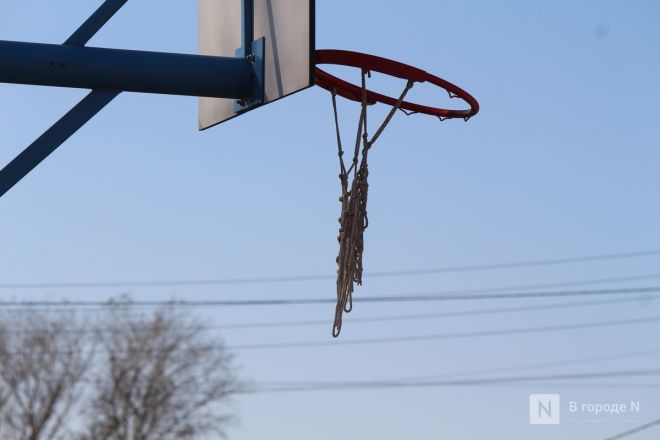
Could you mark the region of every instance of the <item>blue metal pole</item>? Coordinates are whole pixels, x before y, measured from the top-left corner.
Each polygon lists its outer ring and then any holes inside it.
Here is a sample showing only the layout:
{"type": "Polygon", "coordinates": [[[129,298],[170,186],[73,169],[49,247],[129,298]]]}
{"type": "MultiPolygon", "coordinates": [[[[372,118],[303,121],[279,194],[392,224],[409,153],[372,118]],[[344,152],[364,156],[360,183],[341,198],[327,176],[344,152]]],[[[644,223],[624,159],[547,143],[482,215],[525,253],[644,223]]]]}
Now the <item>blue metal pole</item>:
{"type": "Polygon", "coordinates": [[[0,171],[0,198],[19,181],[56,149],[119,94],[119,91],[109,90],[94,90],[89,94],[58,121],[0,171]]]}
{"type": "Polygon", "coordinates": [[[18,42],[0,41],[0,82],[94,89],[107,89],[137,92],[239,99],[248,97],[252,94],[251,85],[251,66],[248,60],[235,58],[98,48],[18,42]]]}
{"type": "Polygon", "coordinates": [[[252,43],[254,39],[254,0],[243,0],[242,5],[242,17],[243,21],[242,26],[243,45],[242,47],[244,51],[244,56],[247,57],[252,53],[252,43]]]}
{"type": "Polygon", "coordinates": [[[128,0],[106,0],[66,41],[64,45],[79,46],[84,46],[127,1],[128,0]]]}

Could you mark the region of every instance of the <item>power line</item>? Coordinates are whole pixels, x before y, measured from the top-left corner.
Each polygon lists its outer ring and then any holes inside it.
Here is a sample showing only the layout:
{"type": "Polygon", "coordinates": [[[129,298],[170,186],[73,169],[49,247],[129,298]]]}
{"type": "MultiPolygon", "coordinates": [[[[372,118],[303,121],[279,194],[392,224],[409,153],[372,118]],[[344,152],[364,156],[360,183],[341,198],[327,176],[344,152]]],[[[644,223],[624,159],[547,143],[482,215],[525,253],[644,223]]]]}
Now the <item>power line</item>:
{"type": "MultiPolygon", "coordinates": [[[[353,324],[401,321],[459,317],[523,312],[527,311],[552,310],[571,308],[609,305],[640,301],[639,297],[629,298],[559,303],[553,303],[537,305],[510,307],[488,308],[432,313],[375,316],[362,318],[351,318],[349,323],[353,324]]],[[[268,328],[328,325],[328,319],[321,319],[317,320],[281,321],[252,322],[231,324],[221,324],[212,326],[212,328],[231,330],[254,328],[268,328]]],[[[659,295],[653,295],[644,299],[657,299],[659,295]]]]}
{"type": "MultiPolygon", "coordinates": [[[[29,289],[52,288],[101,288],[124,287],[156,287],[199,286],[241,284],[256,284],[329,280],[336,278],[336,274],[313,274],[311,275],[296,275],[264,277],[192,279],[172,280],[145,280],[78,282],[77,281],[57,282],[25,283],[0,283],[0,289],[29,289]]],[[[649,250],[633,252],[589,255],[574,257],[542,259],[501,263],[480,264],[421,269],[377,271],[364,273],[366,278],[383,277],[394,277],[480,271],[572,264],[577,263],[626,259],[648,257],[660,255],[660,250],[649,250]]]]}
{"type": "MultiPolygon", "coordinates": [[[[333,304],[337,301],[333,298],[279,298],[273,299],[217,300],[130,300],[90,301],[44,300],[16,301],[0,301],[0,307],[119,307],[128,306],[151,307],[206,307],[229,306],[277,306],[292,305],[333,304]]],[[[608,289],[531,292],[518,292],[494,294],[468,294],[426,293],[407,295],[377,296],[369,297],[355,297],[352,302],[380,303],[395,302],[457,301],[475,300],[514,299],[613,295],[655,293],[660,293],[660,286],[608,289]]]]}
{"type": "Polygon", "coordinates": [[[553,382],[530,382],[528,383],[507,385],[511,388],[531,388],[529,387],[540,388],[569,388],[572,390],[580,388],[585,389],[622,389],[626,390],[637,389],[645,390],[654,389],[660,389],[660,383],[587,383],[577,383],[569,382],[565,383],[553,382]]]}
{"type": "MultiPolygon", "coordinates": [[[[532,311],[543,311],[584,307],[602,306],[641,301],[639,297],[588,301],[576,301],[564,303],[549,303],[537,305],[509,307],[502,307],[475,309],[433,313],[376,316],[351,319],[351,324],[359,324],[432,319],[471,316],[514,313],[532,311]]],[[[279,328],[324,325],[329,325],[329,319],[318,319],[316,320],[278,321],[246,322],[242,323],[207,325],[201,326],[204,329],[237,330],[267,328],[279,328]]],[[[10,309],[12,313],[31,312],[33,308],[23,308],[21,309],[10,309]]],[[[75,332],[84,333],[94,332],[96,330],[89,329],[85,330],[78,330],[75,332]]],[[[643,298],[652,300],[660,297],[660,295],[654,295],[643,298]]],[[[11,333],[21,333],[16,330],[11,333]]]]}
{"type": "Polygon", "coordinates": [[[439,340],[486,337],[519,334],[542,333],[549,332],[596,328],[633,325],[646,324],[660,322],[660,316],[622,320],[603,321],[562,325],[517,328],[499,329],[481,331],[446,333],[392,337],[344,340],[338,341],[312,341],[277,343],[239,345],[226,347],[235,350],[248,350],[290,348],[308,348],[315,347],[359,345],[387,343],[401,343],[405,342],[439,340]]]}
{"type": "MultiPolygon", "coordinates": [[[[613,283],[628,281],[636,281],[660,278],[660,274],[645,274],[631,276],[602,278],[582,280],[577,280],[566,282],[542,283],[517,285],[496,287],[480,288],[460,289],[448,290],[435,293],[440,294],[492,293],[501,292],[509,292],[518,290],[544,288],[575,286],[594,284],[613,283]]],[[[327,325],[327,321],[323,320],[315,321],[300,321],[300,324],[294,321],[289,321],[285,323],[272,323],[273,327],[285,326],[290,323],[291,326],[320,324],[327,325]]],[[[32,311],[39,305],[28,302],[21,301],[14,305],[10,304],[6,307],[13,307],[12,312],[20,313],[25,311],[25,306],[29,306],[32,311]]],[[[76,311],[70,300],[62,300],[62,304],[57,304],[58,310],[47,310],[51,312],[61,311],[66,312],[76,311]]],[[[621,302],[634,301],[654,297],[650,295],[643,298],[626,299],[621,302]]],[[[172,305],[171,301],[162,301],[160,305],[172,305]]],[[[271,326],[271,323],[264,323],[267,325],[255,325],[255,327],[260,326],[266,327],[271,326]]],[[[117,301],[109,300],[113,304],[117,305],[117,301]]],[[[80,311],[95,311],[93,310],[81,309],[80,311]]],[[[194,304],[188,304],[187,307],[194,307],[194,304]]],[[[225,328],[232,328],[231,323],[225,328]]],[[[241,324],[238,324],[236,328],[241,328],[241,324]]]]}
{"type": "Polygon", "coordinates": [[[606,438],[605,440],[618,440],[635,434],[650,428],[656,426],[660,425],[660,418],[650,422],[628,431],[623,432],[614,436],[606,438]]]}
{"type": "Polygon", "coordinates": [[[439,375],[409,378],[408,380],[422,380],[444,378],[460,376],[468,376],[478,374],[488,374],[521,371],[525,371],[552,367],[556,367],[580,365],[604,361],[611,361],[635,358],[658,355],[660,354],[660,350],[647,350],[643,351],[622,353],[590,357],[586,357],[540,363],[536,363],[484,369],[469,370],[465,370],[458,372],[447,373],[439,375]]]}
{"type": "MultiPolygon", "coordinates": [[[[563,282],[524,284],[507,286],[480,288],[459,289],[440,291],[442,292],[432,292],[429,294],[455,294],[478,293],[485,293],[508,292],[519,290],[545,288],[561,287],[578,286],[594,284],[615,283],[627,281],[634,281],[654,279],[660,278],[660,273],[656,274],[649,274],[620,277],[601,278],[563,282]]],[[[117,304],[117,300],[109,300],[113,304],[117,304]]],[[[68,300],[60,300],[63,302],[70,303],[68,300]]],[[[163,302],[171,303],[171,301],[161,300],[163,302]]],[[[33,305],[30,302],[24,304],[33,305]]],[[[428,293],[422,295],[428,295],[428,293]]]]}
{"type": "MultiPolygon", "coordinates": [[[[502,367],[483,369],[454,371],[438,375],[428,376],[422,376],[385,380],[394,380],[399,382],[408,381],[413,382],[417,381],[434,380],[453,378],[460,378],[489,375],[500,373],[509,373],[554,367],[582,365],[596,362],[628,359],[656,355],[660,355],[660,349],[652,350],[620,353],[600,356],[575,358],[549,362],[528,364],[519,364],[502,367]]],[[[307,382],[269,382],[261,381],[260,384],[266,386],[289,386],[294,385],[328,383],[319,381],[307,382]]]]}
{"type": "Polygon", "coordinates": [[[556,389],[561,388],[568,388],[572,390],[579,388],[590,389],[622,389],[626,390],[637,389],[645,390],[656,389],[660,389],[660,383],[645,383],[647,382],[623,383],[619,382],[613,383],[589,383],[561,382],[537,382],[531,381],[527,382],[510,384],[483,384],[486,385],[495,385],[504,386],[508,388],[545,388],[547,389],[552,388],[556,389]]]}
{"type": "Polygon", "coordinates": [[[563,374],[536,376],[519,376],[478,378],[437,381],[422,381],[414,382],[391,380],[393,381],[360,381],[350,382],[289,384],[284,386],[266,387],[257,387],[240,391],[244,394],[303,391],[355,390],[397,388],[420,388],[462,386],[472,386],[527,382],[531,381],[560,380],[571,380],[605,378],[636,377],[647,377],[660,375],[660,369],[652,370],[639,370],[617,371],[586,373],[563,374]]]}
{"type": "Polygon", "coordinates": [[[557,297],[588,296],[613,295],[640,293],[655,293],[660,292],[660,286],[653,286],[649,287],[608,289],[582,290],[550,291],[536,292],[521,292],[490,294],[455,294],[431,293],[411,295],[379,296],[354,298],[352,302],[408,302],[431,301],[452,301],[475,300],[508,299],[540,298],[557,297]]]}

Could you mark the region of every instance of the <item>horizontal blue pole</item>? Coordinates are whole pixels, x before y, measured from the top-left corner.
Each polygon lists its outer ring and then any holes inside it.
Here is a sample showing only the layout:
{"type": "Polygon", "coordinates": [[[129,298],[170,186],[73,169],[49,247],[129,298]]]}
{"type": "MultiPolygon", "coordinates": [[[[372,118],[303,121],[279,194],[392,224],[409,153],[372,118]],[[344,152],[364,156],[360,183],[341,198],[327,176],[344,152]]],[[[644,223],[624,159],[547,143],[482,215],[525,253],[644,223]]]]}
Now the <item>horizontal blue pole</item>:
{"type": "Polygon", "coordinates": [[[240,99],[249,97],[251,93],[251,66],[247,60],[236,58],[112,49],[18,42],[0,41],[0,82],[91,89],[105,89],[136,92],[240,99]]]}

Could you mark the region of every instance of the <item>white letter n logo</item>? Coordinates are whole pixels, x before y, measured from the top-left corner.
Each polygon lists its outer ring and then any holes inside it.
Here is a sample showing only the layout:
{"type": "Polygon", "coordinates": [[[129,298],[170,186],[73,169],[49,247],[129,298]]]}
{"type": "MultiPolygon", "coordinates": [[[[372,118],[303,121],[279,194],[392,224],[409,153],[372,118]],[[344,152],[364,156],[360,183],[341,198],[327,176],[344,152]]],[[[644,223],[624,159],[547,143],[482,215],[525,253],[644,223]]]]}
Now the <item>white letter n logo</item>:
{"type": "Polygon", "coordinates": [[[556,394],[531,394],[529,398],[529,420],[530,424],[559,424],[560,420],[560,396],[556,394]]]}

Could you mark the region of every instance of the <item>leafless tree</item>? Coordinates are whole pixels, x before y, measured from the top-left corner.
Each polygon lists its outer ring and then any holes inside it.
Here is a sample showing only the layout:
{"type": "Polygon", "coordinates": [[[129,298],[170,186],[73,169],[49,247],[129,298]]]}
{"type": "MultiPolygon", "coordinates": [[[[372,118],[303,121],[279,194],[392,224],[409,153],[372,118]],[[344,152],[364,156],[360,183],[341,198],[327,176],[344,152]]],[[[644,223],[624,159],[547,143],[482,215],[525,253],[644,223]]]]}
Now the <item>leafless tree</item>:
{"type": "Polygon", "coordinates": [[[208,337],[204,332],[204,327],[191,317],[169,309],[164,309],[148,314],[141,314],[129,307],[117,306],[109,312],[108,318],[97,332],[100,352],[97,364],[100,368],[94,379],[94,396],[87,413],[87,429],[83,439],[106,440],[194,439],[209,433],[223,435],[230,419],[226,411],[229,396],[239,389],[239,384],[232,371],[232,357],[225,349],[221,339],[208,337]]]}
{"type": "Polygon", "coordinates": [[[90,352],[81,336],[85,330],[85,324],[76,319],[73,314],[57,314],[26,308],[19,311],[3,313],[0,317],[0,438],[10,440],[70,439],[71,433],[67,427],[67,422],[80,396],[80,391],[90,360],[90,352]]]}

